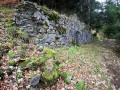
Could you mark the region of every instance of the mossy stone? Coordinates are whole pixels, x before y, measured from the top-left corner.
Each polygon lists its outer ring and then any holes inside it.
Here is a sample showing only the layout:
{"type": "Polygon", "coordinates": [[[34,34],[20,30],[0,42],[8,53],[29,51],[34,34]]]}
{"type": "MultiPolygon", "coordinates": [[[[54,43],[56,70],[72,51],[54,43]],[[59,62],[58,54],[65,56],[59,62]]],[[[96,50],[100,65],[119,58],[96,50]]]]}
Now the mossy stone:
{"type": "Polygon", "coordinates": [[[66,84],[70,84],[72,79],[73,79],[73,73],[69,71],[65,73],[62,73],[61,76],[62,78],[66,84]]]}
{"type": "Polygon", "coordinates": [[[31,60],[26,60],[22,62],[21,61],[20,65],[22,68],[26,67],[27,64],[31,62],[31,60]]]}
{"type": "Polygon", "coordinates": [[[40,10],[44,11],[44,15],[48,15],[49,16],[48,19],[51,20],[55,21],[57,23],[59,21],[60,17],[58,13],[52,10],[47,8],[47,7],[44,6],[40,8],[42,9],[40,10]]]}
{"type": "Polygon", "coordinates": [[[16,61],[12,60],[10,61],[8,61],[7,65],[10,66],[15,66],[16,65],[16,61]]]}
{"type": "Polygon", "coordinates": [[[40,63],[41,64],[45,63],[47,60],[53,58],[56,52],[54,50],[46,48],[44,48],[42,54],[43,54],[41,58],[40,63]]]}
{"type": "Polygon", "coordinates": [[[42,75],[41,80],[45,83],[49,83],[51,85],[55,83],[56,83],[56,82],[58,79],[60,75],[60,71],[56,69],[52,70],[49,71],[49,70],[44,71],[42,75]]]}

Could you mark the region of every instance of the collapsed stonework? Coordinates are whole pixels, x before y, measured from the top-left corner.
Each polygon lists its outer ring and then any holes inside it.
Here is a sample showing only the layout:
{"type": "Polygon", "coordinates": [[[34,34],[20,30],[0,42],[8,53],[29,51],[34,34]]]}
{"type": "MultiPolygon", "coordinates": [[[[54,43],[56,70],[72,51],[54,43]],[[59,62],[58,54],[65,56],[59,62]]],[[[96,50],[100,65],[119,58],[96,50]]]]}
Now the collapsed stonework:
{"type": "Polygon", "coordinates": [[[88,43],[92,41],[92,35],[91,33],[85,24],[80,22],[81,21],[75,20],[73,19],[75,18],[71,18],[64,16],[66,15],[60,15],[56,12],[52,10],[47,8],[44,6],[39,6],[35,3],[29,2],[25,2],[18,6],[17,10],[16,8],[15,20],[16,24],[22,29],[26,32],[32,37],[35,37],[35,43],[39,45],[50,46],[56,47],[61,46],[68,46],[78,44],[76,45],[84,44],[88,43]]]}

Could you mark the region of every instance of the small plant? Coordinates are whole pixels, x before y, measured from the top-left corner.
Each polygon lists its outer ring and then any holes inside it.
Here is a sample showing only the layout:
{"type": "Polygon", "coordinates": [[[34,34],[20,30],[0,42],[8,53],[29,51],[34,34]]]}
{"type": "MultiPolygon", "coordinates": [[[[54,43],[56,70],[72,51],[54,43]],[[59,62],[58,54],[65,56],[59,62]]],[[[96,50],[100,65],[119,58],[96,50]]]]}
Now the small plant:
{"type": "Polygon", "coordinates": [[[18,71],[20,72],[17,72],[17,79],[20,79],[22,76],[22,71],[18,71]]]}
{"type": "Polygon", "coordinates": [[[26,52],[27,46],[25,44],[20,46],[18,55],[22,58],[24,58],[26,54],[26,52]]]}
{"type": "Polygon", "coordinates": [[[11,43],[7,44],[11,47],[13,47],[18,44],[17,43],[15,40],[11,39],[9,39],[9,42],[11,43]]]}
{"type": "Polygon", "coordinates": [[[12,51],[14,50],[10,50],[8,53],[9,58],[13,58],[15,55],[16,54],[12,51]]]}
{"type": "Polygon", "coordinates": [[[29,41],[29,35],[21,29],[16,33],[18,33],[18,37],[24,41],[22,42],[26,42],[29,41]]]}
{"type": "Polygon", "coordinates": [[[16,26],[15,25],[15,23],[13,19],[9,18],[7,18],[6,21],[6,27],[16,26]]]}
{"type": "Polygon", "coordinates": [[[10,26],[12,27],[7,27],[7,33],[12,36],[15,37],[17,36],[17,31],[15,26],[10,26]]]}

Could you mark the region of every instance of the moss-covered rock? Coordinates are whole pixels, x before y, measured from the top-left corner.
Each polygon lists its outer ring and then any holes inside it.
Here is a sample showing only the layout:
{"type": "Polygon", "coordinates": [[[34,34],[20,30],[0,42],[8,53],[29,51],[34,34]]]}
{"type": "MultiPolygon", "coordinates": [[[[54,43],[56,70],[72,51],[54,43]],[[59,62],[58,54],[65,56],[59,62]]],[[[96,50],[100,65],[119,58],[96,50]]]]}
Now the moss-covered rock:
{"type": "Polygon", "coordinates": [[[10,66],[15,66],[16,65],[16,61],[12,60],[10,61],[8,61],[7,65],[10,66]]]}
{"type": "Polygon", "coordinates": [[[32,68],[33,64],[35,64],[39,63],[40,58],[38,57],[33,57],[29,59],[24,61],[19,64],[22,68],[32,68]],[[29,65],[28,66],[28,64],[29,64],[29,65]]]}
{"type": "Polygon", "coordinates": [[[52,70],[48,70],[44,71],[42,75],[41,80],[42,81],[45,83],[49,83],[47,84],[52,85],[56,83],[60,75],[60,71],[56,69],[52,70]]]}
{"type": "MultiPolygon", "coordinates": [[[[79,83],[77,80],[76,85],[76,89],[79,90],[84,90],[82,89],[86,90],[88,90],[83,87],[85,87],[85,83],[86,82],[82,81],[79,83]]],[[[86,86],[86,88],[87,88],[87,87],[86,86]]]]}
{"type": "Polygon", "coordinates": [[[27,64],[31,62],[31,60],[26,60],[24,61],[19,64],[22,68],[26,67],[27,64]]]}
{"type": "Polygon", "coordinates": [[[48,19],[51,20],[55,21],[57,23],[59,21],[60,17],[58,13],[52,10],[47,8],[48,7],[43,6],[42,5],[41,10],[44,11],[45,16],[46,15],[48,15],[48,19]]]}
{"type": "Polygon", "coordinates": [[[73,79],[73,73],[69,71],[65,73],[63,73],[61,74],[62,78],[66,84],[70,84],[72,79],[73,79]]]}
{"type": "Polygon", "coordinates": [[[41,64],[45,63],[48,59],[54,58],[54,56],[56,52],[54,50],[46,48],[45,47],[42,53],[43,54],[41,58],[40,63],[41,64]]]}

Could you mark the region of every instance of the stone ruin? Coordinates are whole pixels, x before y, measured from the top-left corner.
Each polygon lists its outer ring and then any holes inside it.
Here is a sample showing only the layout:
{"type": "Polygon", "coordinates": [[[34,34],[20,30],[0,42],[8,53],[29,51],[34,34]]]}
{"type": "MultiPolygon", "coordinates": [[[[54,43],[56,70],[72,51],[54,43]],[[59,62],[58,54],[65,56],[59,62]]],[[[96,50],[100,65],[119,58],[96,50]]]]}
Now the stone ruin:
{"type": "Polygon", "coordinates": [[[92,41],[92,35],[90,31],[85,24],[85,23],[80,22],[76,17],[74,19],[74,15],[72,18],[68,17],[64,16],[66,15],[61,15],[53,10],[49,9],[44,6],[40,6],[35,3],[29,2],[23,2],[16,8],[15,19],[16,24],[23,30],[28,33],[29,36],[30,34],[30,37],[35,38],[35,42],[37,45],[41,45],[55,47],[63,46],[78,45],[84,44],[88,43],[92,41]]]}

